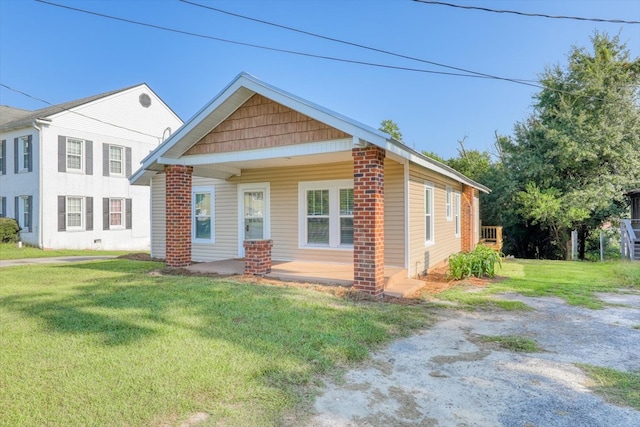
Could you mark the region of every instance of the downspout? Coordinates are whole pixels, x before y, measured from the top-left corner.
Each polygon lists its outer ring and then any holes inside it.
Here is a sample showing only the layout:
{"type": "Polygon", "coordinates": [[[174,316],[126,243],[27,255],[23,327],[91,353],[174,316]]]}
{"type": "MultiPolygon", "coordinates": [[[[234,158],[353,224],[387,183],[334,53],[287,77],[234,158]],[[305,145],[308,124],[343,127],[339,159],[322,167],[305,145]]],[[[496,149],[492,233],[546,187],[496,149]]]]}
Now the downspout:
{"type": "Polygon", "coordinates": [[[32,127],[37,131],[38,137],[38,172],[39,176],[38,191],[38,246],[40,249],[44,249],[43,238],[43,175],[43,159],[42,128],[37,125],[43,125],[48,123],[39,119],[35,119],[32,123],[32,127]]]}

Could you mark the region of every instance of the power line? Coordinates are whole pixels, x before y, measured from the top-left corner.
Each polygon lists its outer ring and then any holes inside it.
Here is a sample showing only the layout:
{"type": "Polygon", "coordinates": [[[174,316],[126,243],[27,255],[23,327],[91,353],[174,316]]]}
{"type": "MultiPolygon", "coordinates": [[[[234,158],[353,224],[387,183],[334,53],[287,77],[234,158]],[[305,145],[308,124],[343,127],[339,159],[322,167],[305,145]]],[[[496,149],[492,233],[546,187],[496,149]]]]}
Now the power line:
{"type": "Polygon", "coordinates": [[[425,4],[437,5],[450,7],[471,10],[478,10],[488,12],[506,14],[513,14],[522,16],[535,17],[554,19],[562,19],[597,22],[625,24],[640,24],[640,21],[635,21],[615,19],[589,18],[572,16],[554,15],[550,15],[538,13],[531,13],[509,10],[502,10],[476,6],[462,5],[430,0],[413,0],[413,1],[425,4]]]}
{"type": "Polygon", "coordinates": [[[42,102],[50,106],[58,106],[63,110],[98,122],[118,128],[132,132],[147,136],[161,140],[163,138],[153,135],[132,129],[109,122],[90,116],[81,113],[67,108],[62,107],[58,104],[53,104],[43,99],[29,94],[23,91],[16,89],[5,84],[0,82],[0,86],[17,93],[37,101],[42,102]]]}
{"type": "Polygon", "coordinates": [[[331,37],[268,21],[243,15],[218,8],[201,4],[187,0],[177,0],[183,3],[188,4],[224,14],[251,21],[295,32],[322,39],[368,50],[410,60],[437,66],[493,79],[509,81],[514,83],[533,82],[532,80],[516,79],[503,77],[480,72],[444,64],[394,52],[331,37]]]}
{"type": "MultiPolygon", "coordinates": [[[[303,52],[277,48],[232,40],[196,33],[128,19],[105,14],[55,3],[44,0],[35,0],[38,2],[61,8],[96,16],[142,26],[175,33],[232,44],[289,54],[340,62],[390,69],[440,75],[486,79],[507,81],[540,89],[545,89],[544,85],[521,80],[511,79],[473,74],[467,74],[430,70],[415,68],[368,62],[314,54],[303,52]]],[[[558,93],[562,93],[574,96],[586,96],[576,92],[572,92],[559,89],[553,89],[546,87],[558,93]]]]}
{"type": "Polygon", "coordinates": [[[543,88],[540,85],[523,81],[482,75],[457,73],[398,66],[362,61],[348,59],[314,54],[298,51],[277,48],[249,43],[191,32],[128,19],[100,13],[55,3],[44,0],[35,0],[38,2],[61,8],[114,20],[161,30],[196,37],[227,43],[260,49],[290,54],[339,62],[370,66],[374,67],[432,74],[465,77],[504,80],[513,82],[519,84],[539,88],[543,88]]]}

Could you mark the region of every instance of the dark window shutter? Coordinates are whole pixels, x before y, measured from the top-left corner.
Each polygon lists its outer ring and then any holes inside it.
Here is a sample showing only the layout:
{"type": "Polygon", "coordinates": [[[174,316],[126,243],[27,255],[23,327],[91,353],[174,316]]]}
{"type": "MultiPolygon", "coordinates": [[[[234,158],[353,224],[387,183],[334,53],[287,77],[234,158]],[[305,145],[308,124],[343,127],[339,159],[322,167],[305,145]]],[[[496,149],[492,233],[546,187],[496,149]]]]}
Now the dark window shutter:
{"type": "Polygon", "coordinates": [[[109,176],[110,174],[109,161],[109,144],[104,143],[102,144],[103,148],[103,176],[109,176]]]}
{"type": "Polygon", "coordinates": [[[0,174],[5,175],[6,173],[6,166],[7,162],[6,153],[6,140],[2,140],[1,143],[1,147],[2,165],[1,169],[0,174]]]}
{"type": "Polygon", "coordinates": [[[7,214],[6,209],[6,198],[4,197],[0,197],[0,208],[2,213],[1,217],[6,217],[7,214]]]}
{"type": "Polygon", "coordinates": [[[65,231],[66,229],[66,197],[64,196],[58,196],[58,231],[65,231]]]}
{"type": "Polygon", "coordinates": [[[85,171],[86,175],[92,175],[93,173],[93,143],[94,142],[86,140],[84,146],[85,144],[85,148],[86,162],[85,171]]]}
{"type": "Polygon", "coordinates": [[[103,198],[103,230],[109,230],[110,228],[109,207],[109,198],[103,198]]]}
{"type": "Polygon", "coordinates": [[[58,138],[58,172],[66,172],[66,136],[59,135],[58,138]]]}
{"type": "Polygon", "coordinates": [[[19,218],[19,196],[16,196],[14,199],[14,217],[16,221],[17,221],[20,226],[21,222],[19,218]]]}
{"type": "Polygon", "coordinates": [[[132,229],[132,199],[130,198],[126,198],[128,199],[125,199],[126,229],[132,229]]]}
{"type": "Polygon", "coordinates": [[[33,215],[33,196],[28,196],[28,205],[29,209],[27,213],[28,217],[26,227],[27,225],[28,232],[31,232],[33,227],[32,221],[33,215]]]}
{"type": "Polygon", "coordinates": [[[28,171],[32,173],[33,167],[33,148],[34,146],[32,142],[32,135],[28,135],[27,139],[28,153],[29,154],[28,161],[28,171]]]}
{"type": "Polygon", "coordinates": [[[126,165],[125,170],[126,174],[125,174],[127,178],[131,176],[132,170],[132,161],[131,157],[132,155],[132,151],[131,147],[126,147],[125,150],[125,157],[126,165]]]}
{"type": "Polygon", "coordinates": [[[19,170],[18,157],[19,159],[18,150],[19,152],[18,147],[19,143],[18,142],[18,138],[14,138],[14,173],[17,174],[19,170]]]}
{"type": "Polygon", "coordinates": [[[86,197],[86,230],[93,230],[93,222],[94,217],[93,204],[93,197],[86,197]]]}

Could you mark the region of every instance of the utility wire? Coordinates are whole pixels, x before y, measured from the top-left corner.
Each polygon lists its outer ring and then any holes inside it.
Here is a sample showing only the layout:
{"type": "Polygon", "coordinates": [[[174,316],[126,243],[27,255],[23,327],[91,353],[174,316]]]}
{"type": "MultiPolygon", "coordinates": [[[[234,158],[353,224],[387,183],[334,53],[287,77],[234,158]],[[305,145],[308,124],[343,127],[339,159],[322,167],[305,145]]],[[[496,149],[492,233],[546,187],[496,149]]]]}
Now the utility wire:
{"type": "MultiPolygon", "coordinates": [[[[509,81],[515,83],[540,89],[545,89],[545,85],[520,80],[492,77],[474,74],[466,74],[422,69],[389,65],[384,64],[333,57],[277,48],[232,40],[165,27],[159,25],[147,23],[114,16],[50,2],[45,0],[35,0],[35,1],[57,7],[114,20],[175,33],[244,46],[271,51],[340,62],[356,64],[389,69],[417,72],[431,74],[486,79],[509,81]]],[[[567,91],[559,89],[551,89],[555,92],[576,96],[586,96],[576,92],[567,91]]]]}
{"type": "Polygon", "coordinates": [[[58,106],[63,110],[98,122],[118,128],[139,134],[159,139],[160,140],[163,138],[153,135],[132,129],[109,122],[90,116],[81,113],[67,108],[62,107],[58,104],[53,104],[43,99],[29,94],[23,91],[14,88],[10,86],[0,82],[0,86],[17,93],[37,101],[42,102],[50,106],[58,106]]]}
{"type": "Polygon", "coordinates": [[[243,19],[287,30],[326,40],[385,54],[405,59],[407,59],[458,71],[493,79],[509,81],[514,83],[531,82],[536,82],[532,80],[516,79],[503,77],[461,68],[402,54],[356,43],[331,37],[268,21],[243,15],[218,8],[201,4],[187,0],[177,0],[183,3],[188,4],[213,11],[243,19]]]}
{"type": "Polygon", "coordinates": [[[487,12],[507,14],[512,14],[530,17],[537,17],[553,19],[562,19],[597,22],[624,24],[640,24],[640,21],[636,21],[615,19],[590,18],[571,16],[555,15],[551,15],[536,13],[531,13],[509,10],[502,10],[476,6],[462,5],[438,1],[426,0],[412,0],[419,3],[437,5],[470,10],[478,10],[487,12]]]}
{"type": "Polygon", "coordinates": [[[340,62],[357,64],[375,67],[432,74],[464,77],[507,80],[519,84],[539,88],[543,88],[540,85],[524,81],[473,74],[468,74],[449,72],[430,70],[369,62],[314,54],[298,51],[277,48],[232,40],[186,31],[119,17],[59,4],[43,0],[35,0],[38,2],[61,8],[128,23],[180,34],[244,46],[271,51],[340,62]]]}

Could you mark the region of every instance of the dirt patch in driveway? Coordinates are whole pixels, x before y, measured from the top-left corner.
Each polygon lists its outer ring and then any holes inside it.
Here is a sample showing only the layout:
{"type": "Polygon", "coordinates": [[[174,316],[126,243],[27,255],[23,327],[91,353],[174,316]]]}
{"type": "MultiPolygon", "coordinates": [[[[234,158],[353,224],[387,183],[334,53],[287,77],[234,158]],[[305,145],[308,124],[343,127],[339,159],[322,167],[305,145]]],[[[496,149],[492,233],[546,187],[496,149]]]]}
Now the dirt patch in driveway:
{"type": "Polygon", "coordinates": [[[438,311],[439,322],[432,328],[412,337],[397,341],[385,349],[374,354],[366,366],[348,371],[340,384],[330,384],[314,405],[316,413],[307,426],[570,426],[623,426],[640,425],[640,411],[607,403],[589,389],[589,378],[574,364],[582,363],[613,368],[622,371],[640,371],[640,360],[637,351],[640,340],[640,330],[635,328],[640,322],[640,292],[621,294],[600,294],[601,299],[613,304],[600,311],[571,306],[556,298],[531,298],[513,294],[499,295],[503,299],[519,300],[535,309],[527,312],[466,311],[450,309],[438,311]],[[483,336],[521,336],[534,340],[543,351],[533,353],[515,353],[477,339],[483,336]]]}

